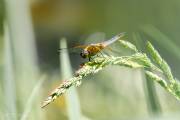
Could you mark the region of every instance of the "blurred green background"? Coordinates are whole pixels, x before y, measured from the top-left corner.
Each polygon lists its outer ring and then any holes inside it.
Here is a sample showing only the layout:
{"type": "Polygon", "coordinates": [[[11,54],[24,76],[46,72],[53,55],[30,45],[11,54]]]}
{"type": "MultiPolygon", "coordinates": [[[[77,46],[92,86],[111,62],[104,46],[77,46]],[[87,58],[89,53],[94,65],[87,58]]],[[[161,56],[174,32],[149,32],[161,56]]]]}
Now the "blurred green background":
{"type": "MultiPolygon", "coordinates": [[[[180,78],[180,53],[180,44],[179,40],[180,24],[180,0],[113,0],[4,0],[0,0],[0,91],[0,119],[5,120],[50,120],[134,120],[149,119],[176,120],[180,118],[180,103],[176,99],[157,84],[150,81],[146,80],[142,70],[134,70],[123,67],[109,67],[97,74],[86,78],[82,81],[82,85],[78,89],[73,88],[66,94],[44,109],[40,108],[42,102],[49,92],[61,83],[63,79],[67,79],[71,77],[71,73],[75,72],[82,60],[78,54],[69,54],[70,58],[59,56],[58,50],[60,46],[66,47],[65,43],[62,42],[64,37],[67,41],[67,46],[70,47],[77,45],[101,41],[108,39],[121,32],[127,32],[128,36],[127,40],[135,44],[140,50],[145,51],[145,42],[149,39],[171,67],[174,76],[178,79],[180,78]],[[71,61],[72,69],[68,62],[71,61]]],[[[120,49],[120,55],[126,55],[130,52],[120,49]]],[[[116,44],[113,48],[119,49],[116,44]]]]}

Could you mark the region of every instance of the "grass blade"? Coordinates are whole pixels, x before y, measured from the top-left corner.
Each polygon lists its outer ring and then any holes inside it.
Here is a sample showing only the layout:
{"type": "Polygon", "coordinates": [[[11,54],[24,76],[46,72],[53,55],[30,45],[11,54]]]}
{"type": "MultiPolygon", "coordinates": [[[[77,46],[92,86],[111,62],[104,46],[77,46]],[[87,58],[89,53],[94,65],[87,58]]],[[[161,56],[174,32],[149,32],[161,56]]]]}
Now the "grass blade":
{"type": "Polygon", "coordinates": [[[29,97],[25,107],[24,111],[20,120],[27,120],[27,118],[29,114],[32,110],[32,105],[34,104],[35,100],[35,98],[37,98],[39,93],[37,92],[40,91],[42,83],[43,83],[46,78],[46,75],[42,75],[40,79],[39,79],[37,83],[33,89],[31,95],[29,97]]]}
{"type": "MultiPolygon", "coordinates": [[[[66,94],[66,98],[68,110],[68,114],[69,120],[80,120],[82,115],[81,114],[80,105],[77,92],[75,87],[72,87],[68,93],[66,94]]],[[[67,50],[66,52],[61,53],[60,55],[61,71],[62,79],[66,79],[72,77],[72,70],[68,54],[67,50]]],[[[60,41],[60,48],[67,48],[66,41],[65,37],[64,39],[63,37],[60,41]]]]}
{"type": "MultiPolygon", "coordinates": [[[[16,89],[18,97],[18,111],[21,113],[25,109],[26,105],[26,103],[36,82],[39,72],[38,64],[37,59],[37,55],[35,41],[33,27],[31,19],[30,9],[30,5],[28,0],[5,0],[6,15],[10,33],[10,38],[12,42],[14,60],[13,62],[15,66],[15,74],[17,89],[16,89]]],[[[40,111],[39,106],[38,99],[36,99],[36,104],[33,104],[33,109],[30,116],[35,119],[40,119],[40,111]]]]}
{"type": "Polygon", "coordinates": [[[4,61],[5,65],[4,66],[4,94],[5,94],[3,98],[4,98],[5,106],[5,110],[7,111],[3,111],[8,114],[9,114],[9,117],[5,119],[13,120],[11,119],[16,120],[17,116],[16,113],[17,115],[16,104],[16,93],[14,73],[13,61],[12,54],[12,41],[10,41],[10,35],[7,23],[5,21],[4,26],[4,44],[5,42],[4,48],[5,46],[4,61]]]}

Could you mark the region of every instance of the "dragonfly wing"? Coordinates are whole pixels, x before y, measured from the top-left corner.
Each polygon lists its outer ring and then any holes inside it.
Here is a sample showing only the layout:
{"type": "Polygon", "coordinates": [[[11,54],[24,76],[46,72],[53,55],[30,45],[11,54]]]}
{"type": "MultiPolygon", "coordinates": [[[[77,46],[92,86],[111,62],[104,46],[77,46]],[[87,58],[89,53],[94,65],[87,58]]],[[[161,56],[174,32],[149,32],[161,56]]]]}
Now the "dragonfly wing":
{"type": "Polygon", "coordinates": [[[107,50],[113,53],[118,54],[122,54],[123,52],[124,51],[117,50],[110,47],[106,47],[106,51],[107,50]]]}
{"type": "Polygon", "coordinates": [[[80,54],[82,50],[88,46],[90,45],[77,45],[69,48],[60,48],[59,51],[60,53],[63,52],[76,53],[80,54]]]}
{"type": "Polygon", "coordinates": [[[78,48],[83,49],[87,47],[89,45],[78,45],[73,47],[74,48],[78,48]]]}
{"type": "Polygon", "coordinates": [[[121,38],[125,36],[126,33],[124,32],[121,33],[108,40],[101,43],[102,44],[106,47],[107,46],[113,43],[121,38]]]}
{"type": "Polygon", "coordinates": [[[105,39],[105,33],[101,32],[98,32],[94,33],[88,36],[86,40],[85,41],[86,44],[99,43],[100,41],[104,41],[105,39]]]}
{"type": "Polygon", "coordinates": [[[81,49],[76,48],[72,47],[74,48],[61,48],[59,49],[59,53],[65,53],[66,52],[72,54],[80,54],[81,50],[81,49]]]}

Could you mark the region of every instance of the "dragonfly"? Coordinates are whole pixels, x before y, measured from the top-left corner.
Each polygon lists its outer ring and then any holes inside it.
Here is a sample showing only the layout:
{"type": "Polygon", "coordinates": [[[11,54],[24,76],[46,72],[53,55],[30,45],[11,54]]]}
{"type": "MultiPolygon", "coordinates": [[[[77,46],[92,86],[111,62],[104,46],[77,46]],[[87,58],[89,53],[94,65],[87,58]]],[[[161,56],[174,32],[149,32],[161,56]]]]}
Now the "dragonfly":
{"type": "MultiPolygon", "coordinates": [[[[108,40],[102,42],[89,44],[87,45],[79,45],[72,48],[78,48],[82,49],[80,53],[80,56],[85,59],[89,59],[87,60],[91,61],[93,56],[98,55],[96,54],[101,53],[102,50],[106,48],[113,43],[125,36],[126,33],[125,32],[121,32],[123,33],[118,33],[120,34],[116,35],[112,38],[108,40]]],[[[60,49],[58,50],[63,50],[61,49],[60,49]]]]}

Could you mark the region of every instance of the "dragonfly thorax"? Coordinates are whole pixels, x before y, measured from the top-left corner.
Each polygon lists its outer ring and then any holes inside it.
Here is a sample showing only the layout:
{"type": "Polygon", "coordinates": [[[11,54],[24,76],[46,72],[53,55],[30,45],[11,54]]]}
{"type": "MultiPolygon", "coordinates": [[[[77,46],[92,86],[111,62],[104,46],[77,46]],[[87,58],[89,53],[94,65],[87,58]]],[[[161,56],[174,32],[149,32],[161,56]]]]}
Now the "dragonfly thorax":
{"type": "Polygon", "coordinates": [[[92,45],[88,46],[84,49],[82,51],[80,54],[81,57],[84,58],[89,58],[97,54],[98,53],[104,48],[103,45],[99,44],[90,44],[92,45]]]}

